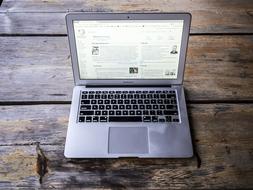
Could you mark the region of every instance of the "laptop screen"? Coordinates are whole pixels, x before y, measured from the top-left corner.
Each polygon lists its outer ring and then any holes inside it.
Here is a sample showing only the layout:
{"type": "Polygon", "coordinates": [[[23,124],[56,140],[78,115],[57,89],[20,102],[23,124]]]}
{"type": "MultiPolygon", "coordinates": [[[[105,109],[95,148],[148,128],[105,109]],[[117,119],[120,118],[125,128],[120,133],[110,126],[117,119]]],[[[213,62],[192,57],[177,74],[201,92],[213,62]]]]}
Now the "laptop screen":
{"type": "Polygon", "coordinates": [[[76,46],[79,70],[80,74],[80,79],[177,79],[180,53],[180,49],[183,29],[183,20],[114,20],[104,21],[73,21],[76,46]]]}

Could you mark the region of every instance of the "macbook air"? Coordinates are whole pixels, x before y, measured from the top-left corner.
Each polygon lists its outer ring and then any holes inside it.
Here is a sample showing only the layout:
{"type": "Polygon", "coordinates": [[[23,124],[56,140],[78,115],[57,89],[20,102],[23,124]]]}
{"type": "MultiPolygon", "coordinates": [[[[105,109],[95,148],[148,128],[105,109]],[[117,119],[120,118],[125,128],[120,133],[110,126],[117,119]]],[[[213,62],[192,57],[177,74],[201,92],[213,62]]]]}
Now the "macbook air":
{"type": "Polygon", "coordinates": [[[183,85],[183,78],[191,18],[190,13],[151,13],[132,14],[118,13],[77,13],[67,15],[66,20],[75,85],[73,93],[64,153],[67,158],[110,158],[129,157],[152,158],[173,158],[192,157],[193,151],[183,85]]]}

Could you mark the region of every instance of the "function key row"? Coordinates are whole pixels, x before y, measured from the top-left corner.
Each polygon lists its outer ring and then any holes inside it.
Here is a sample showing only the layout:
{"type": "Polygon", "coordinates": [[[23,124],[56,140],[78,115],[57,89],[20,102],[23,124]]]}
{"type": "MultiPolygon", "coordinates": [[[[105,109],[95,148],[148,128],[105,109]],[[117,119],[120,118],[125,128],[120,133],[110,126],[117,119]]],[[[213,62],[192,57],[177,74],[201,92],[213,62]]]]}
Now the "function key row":
{"type": "Polygon", "coordinates": [[[160,99],[176,99],[176,95],[174,94],[84,94],[80,97],[83,99],[153,99],[151,98],[160,99]]]}
{"type": "Polygon", "coordinates": [[[148,93],[164,93],[175,94],[175,91],[173,90],[158,90],[154,91],[156,90],[147,91],[143,90],[145,91],[82,91],[82,94],[130,94],[139,93],[137,94],[145,93],[143,94],[148,93]]]}

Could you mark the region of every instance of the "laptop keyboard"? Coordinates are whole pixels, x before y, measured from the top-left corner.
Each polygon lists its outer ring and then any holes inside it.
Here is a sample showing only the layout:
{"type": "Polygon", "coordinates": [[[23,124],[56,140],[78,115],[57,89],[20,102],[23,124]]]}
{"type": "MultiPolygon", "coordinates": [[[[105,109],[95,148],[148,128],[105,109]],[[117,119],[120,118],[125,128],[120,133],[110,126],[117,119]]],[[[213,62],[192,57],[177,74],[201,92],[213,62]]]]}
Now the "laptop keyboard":
{"type": "Polygon", "coordinates": [[[180,122],[179,116],[176,93],[174,90],[152,91],[141,91],[125,90],[123,91],[82,91],[81,94],[80,103],[79,114],[78,118],[79,122],[180,122]]]}

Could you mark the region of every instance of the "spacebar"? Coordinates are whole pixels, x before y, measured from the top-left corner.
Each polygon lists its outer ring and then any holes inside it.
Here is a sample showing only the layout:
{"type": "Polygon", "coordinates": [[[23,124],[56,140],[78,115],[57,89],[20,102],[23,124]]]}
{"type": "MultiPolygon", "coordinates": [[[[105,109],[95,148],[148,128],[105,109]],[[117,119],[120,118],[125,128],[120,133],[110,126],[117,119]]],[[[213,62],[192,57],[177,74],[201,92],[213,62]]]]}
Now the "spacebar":
{"type": "Polygon", "coordinates": [[[142,117],[140,116],[109,116],[109,122],[140,122],[142,121],[142,117]]]}

